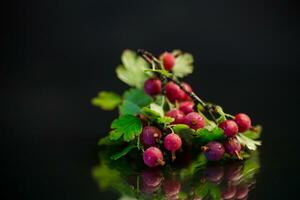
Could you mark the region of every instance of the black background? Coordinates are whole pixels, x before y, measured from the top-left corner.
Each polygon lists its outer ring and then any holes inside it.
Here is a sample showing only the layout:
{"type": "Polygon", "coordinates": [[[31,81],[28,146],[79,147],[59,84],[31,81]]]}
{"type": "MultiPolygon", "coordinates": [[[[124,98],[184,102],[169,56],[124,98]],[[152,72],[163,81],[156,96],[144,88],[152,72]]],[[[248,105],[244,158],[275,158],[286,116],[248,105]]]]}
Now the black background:
{"type": "Polygon", "coordinates": [[[88,0],[84,1],[64,0],[5,2],[3,6],[1,40],[2,45],[0,78],[1,98],[1,139],[2,167],[1,186],[4,197],[12,199],[102,199],[117,199],[115,194],[100,192],[90,175],[90,168],[97,163],[97,140],[108,132],[110,123],[117,115],[117,112],[105,112],[90,105],[90,99],[101,90],[112,90],[120,93],[128,87],[116,78],[114,70],[119,63],[122,50],[126,48],[133,49],[144,48],[157,54],[164,51],[179,48],[193,54],[195,59],[195,72],[187,80],[198,94],[208,100],[222,105],[228,113],[244,112],[252,116],[254,123],[261,123],[264,127],[261,155],[262,168],[257,180],[257,188],[251,192],[249,199],[283,199],[297,197],[297,186],[299,175],[299,144],[300,135],[298,127],[299,113],[299,60],[298,56],[299,40],[299,7],[295,1],[121,1],[88,0]]]}

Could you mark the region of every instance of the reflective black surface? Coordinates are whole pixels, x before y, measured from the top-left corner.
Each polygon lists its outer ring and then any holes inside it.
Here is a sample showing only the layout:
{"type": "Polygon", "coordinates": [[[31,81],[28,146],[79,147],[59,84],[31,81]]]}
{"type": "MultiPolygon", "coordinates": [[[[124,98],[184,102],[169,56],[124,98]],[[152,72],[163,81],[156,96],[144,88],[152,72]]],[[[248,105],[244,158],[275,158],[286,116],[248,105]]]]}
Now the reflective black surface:
{"type": "Polygon", "coordinates": [[[100,90],[113,90],[120,93],[128,87],[116,78],[114,69],[120,63],[119,56],[124,48],[145,48],[158,55],[161,51],[179,48],[192,53],[195,57],[196,66],[193,75],[186,79],[193,87],[197,94],[205,99],[221,104],[228,113],[246,112],[253,118],[254,123],[261,123],[264,128],[262,135],[263,146],[260,150],[260,171],[256,176],[255,189],[251,190],[249,199],[298,199],[299,165],[299,88],[299,7],[296,1],[238,1],[234,2],[222,1],[147,1],[72,1],[68,0],[56,1],[46,1],[6,1],[3,7],[3,29],[1,33],[1,59],[0,82],[1,95],[0,102],[1,119],[0,144],[3,164],[1,166],[1,192],[6,199],[115,199],[120,196],[112,191],[100,191],[92,175],[92,168],[99,163],[97,141],[109,131],[110,122],[117,116],[117,112],[104,112],[90,105],[90,100],[100,90]]]}

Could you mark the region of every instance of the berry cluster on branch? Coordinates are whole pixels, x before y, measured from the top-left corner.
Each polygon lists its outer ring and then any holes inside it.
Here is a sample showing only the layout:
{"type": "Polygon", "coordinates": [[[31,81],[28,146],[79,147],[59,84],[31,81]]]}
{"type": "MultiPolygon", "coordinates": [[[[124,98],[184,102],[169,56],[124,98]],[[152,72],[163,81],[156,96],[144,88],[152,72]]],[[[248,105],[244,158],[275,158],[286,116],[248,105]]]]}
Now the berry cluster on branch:
{"type": "Polygon", "coordinates": [[[106,110],[111,110],[118,107],[120,115],[117,119],[112,122],[110,134],[99,141],[99,145],[115,145],[126,144],[124,150],[112,156],[112,159],[117,159],[127,154],[133,149],[141,151],[144,163],[150,167],[154,167],[168,163],[172,163],[176,158],[176,151],[184,151],[184,146],[190,146],[199,149],[199,153],[203,153],[208,161],[217,161],[228,158],[237,159],[241,159],[246,158],[249,151],[256,149],[261,142],[257,140],[260,134],[261,128],[260,126],[253,127],[249,116],[243,113],[239,113],[234,116],[224,112],[221,106],[206,102],[193,92],[192,86],[185,82],[180,81],[181,78],[193,72],[193,57],[189,54],[176,50],[172,52],[165,52],[158,58],[152,54],[144,50],[138,50],[137,53],[129,50],[125,50],[121,58],[123,65],[118,66],[116,71],[118,77],[132,88],[125,92],[122,97],[112,92],[103,91],[96,97],[92,99],[92,104],[106,110]]]}

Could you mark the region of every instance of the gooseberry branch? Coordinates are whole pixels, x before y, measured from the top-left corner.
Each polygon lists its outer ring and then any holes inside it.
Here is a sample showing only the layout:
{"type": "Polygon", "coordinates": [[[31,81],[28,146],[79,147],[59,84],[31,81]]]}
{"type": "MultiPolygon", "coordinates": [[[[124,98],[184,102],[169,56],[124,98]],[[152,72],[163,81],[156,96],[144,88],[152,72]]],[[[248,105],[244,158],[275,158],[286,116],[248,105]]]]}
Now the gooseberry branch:
{"type": "MultiPolygon", "coordinates": [[[[158,77],[161,79],[162,83],[162,94],[166,93],[165,92],[164,87],[166,83],[168,80],[173,82],[180,87],[180,89],[184,91],[185,93],[189,95],[189,97],[202,106],[211,117],[213,120],[213,121],[217,123],[217,120],[215,116],[214,115],[215,109],[215,105],[206,103],[198,96],[192,91],[192,92],[187,91],[182,85],[181,82],[176,79],[172,77],[166,76],[160,73],[157,73],[158,77]]],[[[151,65],[154,69],[154,70],[158,69],[159,70],[163,69],[161,62],[151,53],[147,51],[142,49],[138,49],[137,51],[140,56],[151,65]]],[[[194,105],[197,106],[197,104],[194,105]]]]}

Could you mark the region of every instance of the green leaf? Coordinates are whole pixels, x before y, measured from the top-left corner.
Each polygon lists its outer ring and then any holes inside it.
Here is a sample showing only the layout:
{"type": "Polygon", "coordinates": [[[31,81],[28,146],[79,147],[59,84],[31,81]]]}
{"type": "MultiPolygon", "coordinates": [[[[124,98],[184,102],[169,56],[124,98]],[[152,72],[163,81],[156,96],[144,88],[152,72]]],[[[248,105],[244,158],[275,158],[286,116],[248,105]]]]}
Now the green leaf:
{"type": "Polygon", "coordinates": [[[196,131],[196,135],[199,136],[199,139],[204,142],[209,142],[215,140],[222,140],[224,138],[224,134],[222,129],[218,127],[216,127],[211,130],[209,130],[206,128],[199,129],[196,131]]]}
{"type": "Polygon", "coordinates": [[[111,156],[111,159],[116,160],[124,156],[133,149],[136,148],[137,148],[137,146],[133,144],[129,145],[120,152],[111,156]]]}
{"type": "Polygon", "coordinates": [[[151,103],[150,105],[150,109],[154,111],[160,115],[160,116],[164,116],[164,113],[163,106],[159,105],[155,103],[151,103]]]}
{"type": "Polygon", "coordinates": [[[139,113],[141,108],[137,105],[136,104],[131,102],[132,101],[124,100],[121,106],[120,107],[120,114],[123,115],[134,115],[138,113],[138,111],[139,113]]]}
{"type": "Polygon", "coordinates": [[[175,63],[175,67],[174,65],[172,72],[173,70],[174,75],[181,78],[187,75],[192,73],[193,71],[193,57],[192,55],[188,53],[183,53],[185,54],[181,54],[177,57],[176,58],[175,63]]]}
{"type": "Polygon", "coordinates": [[[152,99],[151,97],[144,92],[144,90],[136,89],[130,89],[124,93],[124,100],[130,101],[139,106],[139,107],[143,107],[149,105],[151,103],[152,99]]]}
{"type": "Polygon", "coordinates": [[[140,112],[152,121],[154,121],[158,118],[162,116],[157,112],[147,107],[144,107],[140,110],[142,111],[140,112]]]}
{"type": "Polygon", "coordinates": [[[127,84],[133,87],[140,88],[142,88],[147,77],[146,73],[144,71],[148,68],[148,64],[144,59],[139,56],[133,51],[129,50],[125,50],[122,55],[121,57],[122,63],[124,65],[117,66],[116,71],[118,78],[127,84]]]}
{"type": "Polygon", "coordinates": [[[243,133],[242,134],[247,137],[256,140],[254,139],[259,139],[260,137],[261,132],[262,130],[262,126],[258,125],[259,126],[254,127],[255,131],[253,130],[249,130],[243,133]]]}
{"type": "Polygon", "coordinates": [[[174,132],[180,135],[194,135],[195,133],[195,131],[188,126],[184,124],[177,124],[172,127],[172,128],[174,132]]]}
{"type": "Polygon", "coordinates": [[[110,139],[110,135],[107,136],[102,138],[98,141],[98,145],[100,146],[105,145],[119,145],[120,143],[120,141],[116,140],[112,140],[110,139]]]}
{"type": "Polygon", "coordinates": [[[94,97],[91,101],[92,105],[99,107],[104,110],[112,110],[116,108],[121,102],[121,98],[118,94],[111,92],[106,91],[102,91],[100,92],[99,92],[97,97],[94,97]]]}
{"type": "Polygon", "coordinates": [[[241,144],[242,145],[246,146],[249,150],[251,150],[255,151],[257,148],[257,146],[261,145],[261,141],[257,141],[247,137],[244,134],[240,133],[236,136],[237,138],[241,144]]]}
{"type": "Polygon", "coordinates": [[[123,135],[124,142],[125,141],[130,141],[132,140],[141,133],[142,129],[142,124],[139,118],[136,117],[131,115],[123,115],[116,119],[112,122],[111,128],[113,129],[110,134],[110,139],[115,140],[116,140],[122,136],[123,135]]]}
{"type": "Polygon", "coordinates": [[[164,124],[162,125],[166,126],[170,124],[174,121],[174,118],[168,117],[169,116],[165,116],[157,118],[157,122],[160,124],[164,124]]]}

